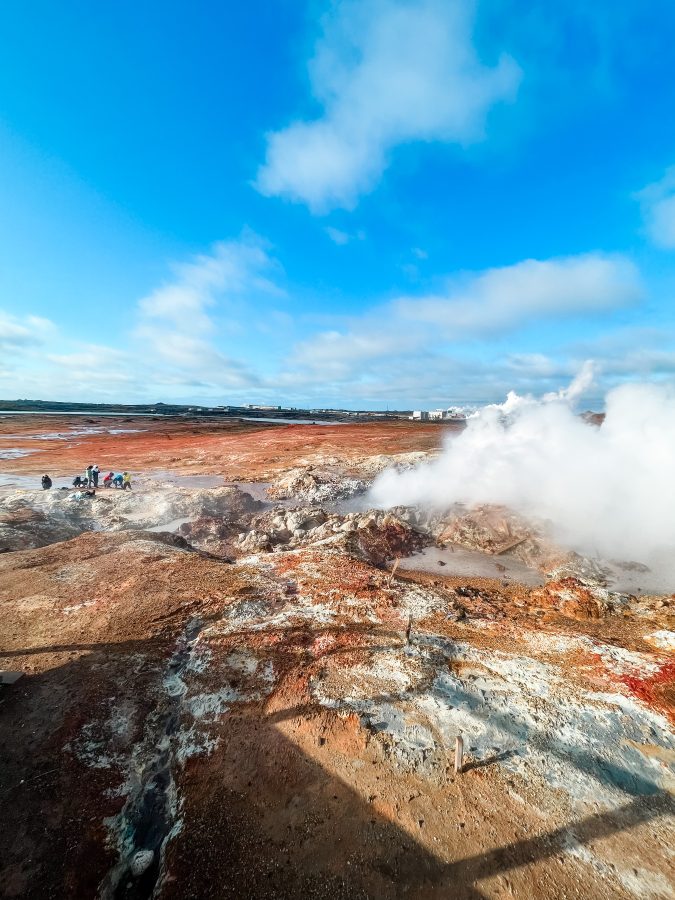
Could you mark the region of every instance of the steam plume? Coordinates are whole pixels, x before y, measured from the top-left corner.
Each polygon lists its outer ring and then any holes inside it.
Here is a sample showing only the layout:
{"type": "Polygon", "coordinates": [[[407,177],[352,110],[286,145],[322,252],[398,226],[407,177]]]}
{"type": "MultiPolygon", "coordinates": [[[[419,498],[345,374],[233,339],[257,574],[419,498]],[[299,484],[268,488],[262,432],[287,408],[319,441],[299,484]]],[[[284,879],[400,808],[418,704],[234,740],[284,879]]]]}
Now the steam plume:
{"type": "Polygon", "coordinates": [[[675,557],[675,390],[672,385],[630,384],[612,390],[606,397],[606,418],[600,427],[589,425],[573,411],[574,402],[593,376],[588,366],[568,389],[539,400],[510,393],[503,404],[488,406],[469,419],[465,432],[447,439],[439,459],[405,472],[387,470],[377,479],[370,493],[375,506],[416,505],[443,511],[458,501],[470,505],[486,503],[504,505],[528,518],[550,521],[554,537],[567,547],[612,558],[647,561],[670,550],[675,557]]]}

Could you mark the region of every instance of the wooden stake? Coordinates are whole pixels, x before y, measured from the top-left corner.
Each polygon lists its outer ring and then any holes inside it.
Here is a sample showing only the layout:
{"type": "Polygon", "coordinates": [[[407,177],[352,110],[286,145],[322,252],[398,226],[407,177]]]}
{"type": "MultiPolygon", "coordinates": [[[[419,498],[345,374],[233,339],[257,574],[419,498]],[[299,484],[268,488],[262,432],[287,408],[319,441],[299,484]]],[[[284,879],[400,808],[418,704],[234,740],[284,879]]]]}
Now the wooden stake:
{"type": "Polygon", "coordinates": [[[392,568],[388,581],[388,587],[391,587],[392,582],[400,561],[400,558],[397,557],[392,568]]]}
{"type": "Polygon", "coordinates": [[[512,541],[502,546],[497,549],[493,550],[493,555],[501,555],[525,542],[528,538],[528,536],[522,537],[512,541]]]}
{"type": "Polygon", "coordinates": [[[463,764],[463,738],[457,735],[455,745],[455,774],[460,774],[462,770],[463,764]]]}

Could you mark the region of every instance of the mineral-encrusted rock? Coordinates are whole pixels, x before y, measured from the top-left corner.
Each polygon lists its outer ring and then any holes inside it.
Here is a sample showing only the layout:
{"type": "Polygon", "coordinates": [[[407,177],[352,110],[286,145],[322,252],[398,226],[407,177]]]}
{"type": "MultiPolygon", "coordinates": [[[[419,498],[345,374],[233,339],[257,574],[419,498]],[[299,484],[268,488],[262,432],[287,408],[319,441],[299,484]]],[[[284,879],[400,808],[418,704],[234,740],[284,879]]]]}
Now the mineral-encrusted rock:
{"type": "Polygon", "coordinates": [[[356,528],[348,530],[347,549],[377,566],[382,566],[394,558],[408,556],[433,542],[431,536],[420,531],[388,512],[370,511],[356,520],[356,528]]]}
{"type": "Polygon", "coordinates": [[[311,465],[306,467],[293,469],[280,476],[268,490],[268,494],[275,499],[292,499],[303,500],[313,503],[323,503],[349,497],[365,489],[365,484],[357,479],[347,478],[336,472],[315,470],[311,465]]]}
{"type": "Polygon", "coordinates": [[[552,608],[570,618],[579,620],[600,619],[613,612],[616,608],[625,604],[628,599],[625,595],[611,592],[599,584],[585,581],[571,576],[567,576],[548,581],[543,587],[533,590],[529,600],[535,605],[552,608]]]}

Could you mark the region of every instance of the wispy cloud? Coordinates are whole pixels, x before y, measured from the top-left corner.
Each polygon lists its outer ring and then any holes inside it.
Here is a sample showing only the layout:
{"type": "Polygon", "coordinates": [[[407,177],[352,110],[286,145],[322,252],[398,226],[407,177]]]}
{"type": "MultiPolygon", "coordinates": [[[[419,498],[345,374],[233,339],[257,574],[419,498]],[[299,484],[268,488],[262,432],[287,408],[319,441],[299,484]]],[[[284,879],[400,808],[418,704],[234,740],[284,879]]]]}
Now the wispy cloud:
{"type": "Polygon", "coordinates": [[[472,338],[489,338],[509,333],[522,326],[557,317],[592,314],[626,306],[639,300],[643,291],[638,271],[625,257],[588,254],[552,260],[526,260],[513,265],[472,274],[453,280],[443,294],[400,298],[351,320],[347,329],[324,331],[297,345],[291,359],[294,365],[314,367],[337,376],[351,377],[353,364],[372,365],[383,358],[408,354],[415,356],[429,349],[472,338]]]}
{"type": "Polygon", "coordinates": [[[466,145],[484,137],[486,113],[497,102],[514,98],[522,74],[514,60],[504,54],[493,68],[481,64],[472,43],[472,3],[468,0],[414,0],[339,0],[324,21],[324,32],[309,67],[313,95],[323,108],[323,114],[313,121],[299,121],[268,135],[266,162],[259,170],[256,184],[261,193],[306,203],[315,213],[338,207],[353,209],[360,195],[373,189],[387,166],[390,151],[398,145],[413,141],[439,141],[466,145]]]}
{"type": "Polygon", "coordinates": [[[510,388],[538,393],[554,391],[575,374],[584,359],[597,359],[605,385],[637,375],[658,380],[675,374],[675,335],[666,329],[601,331],[599,338],[564,347],[551,340],[545,350],[519,338],[529,326],[543,320],[560,321],[568,315],[593,317],[625,307],[643,296],[639,273],[627,258],[596,253],[560,259],[531,260],[450,279],[442,292],[400,298],[376,305],[330,329],[314,329],[275,307],[283,292],[281,271],[265,244],[250,236],[216,245],[210,251],[172,269],[175,277],[138,302],[136,330],[115,332],[116,347],[84,341],[39,318],[0,315],[0,347],[12,351],[0,354],[0,396],[84,400],[219,402],[271,401],[307,405],[361,406],[435,404],[460,398],[496,400],[510,388]],[[222,326],[233,319],[248,327],[237,335],[222,326]]]}
{"type": "Polygon", "coordinates": [[[353,323],[353,329],[347,332],[325,331],[299,343],[295,348],[289,363],[294,367],[307,368],[317,373],[322,372],[326,377],[351,380],[360,377],[368,366],[381,359],[415,352],[419,349],[420,341],[418,336],[392,329],[386,321],[381,321],[378,329],[378,316],[370,316],[353,323]]]}
{"type": "Polygon", "coordinates": [[[427,323],[450,337],[465,334],[481,334],[506,331],[527,322],[555,316],[592,313],[627,305],[640,299],[643,293],[638,272],[634,264],[624,257],[594,253],[544,261],[529,259],[510,266],[492,269],[451,284],[446,293],[422,298],[407,298],[396,301],[393,308],[400,319],[408,319],[416,323],[427,323]]]}
{"type": "Polygon", "coordinates": [[[99,344],[81,344],[74,352],[58,353],[48,353],[46,357],[51,362],[83,371],[106,369],[110,366],[127,366],[133,362],[133,358],[130,353],[99,344]]]}
{"type": "Polygon", "coordinates": [[[365,240],[365,233],[362,229],[355,232],[348,232],[331,226],[327,226],[323,229],[330,239],[336,244],[342,246],[347,244],[355,240],[360,241],[365,240]]]}
{"type": "MultiPolygon", "coordinates": [[[[320,331],[297,343],[285,361],[277,383],[282,391],[292,393],[302,392],[308,403],[318,396],[334,398],[334,402],[366,403],[430,404],[457,399],[497,399],[509,389],[538,392],[554,391],[576,374],[586,358],[593,355],[593,347],[585,347],[585,357],[577,351],[504,351],[503,337],[510,335],[516,344],[523,330],[542,321],[560,321],[571,315],[593,317],[637,303],[644,293],[636,267],[624,257],[596,253],[551,260],[526,260],[511,266],[468,274],[451,280],[443,293],[395,299],[348,320],[343,328],[320,331]]],[[[596,348],[609,380],[621,377],[609,353],[596,348]]],[[[648,356],[657,368],[668,365],[668,351],[648,356]]],[[[644,374],[646,359],[632,358],[644,374]]]]}
{"type": "Polygon", "coordinates": [[[166,363],[175,367],[187,375],[198,373],[200,378],[228,387],[255,384],[258,379],[245,363],[222,352],[218,340],[222,317],[241,313],[241,305],[252,304],[263,294],[266,298],[284,296],[284,291],[270,275],[279,274],[279,266],[270,255],[264,242],[252,234],[247,234],[241,240],[214,244],[210,253],[197,256],[190,262],[174,266],[175,277],[138,302],[138,320],[135,337],[166,363]]]}
{"type": "Polygon", "coordinates": [[[28,315],[21,317],[14,316],[0,310],[0,350],[6,353],[15,352],[33,346],[43,344],[55,330],[55,324],[44,318],[32,315],[28,315]]]}
{"type": "Polygon", "coordinates": [[[0,396],[6,399],[25,397],[37,399],[84,400],[116,400],[125,399],[129,402],[139,399],[145,386],[144,376],[146,371],[145,362],[129,352],[104,345],[87,343],[58,329],[56,325],[37,319],[44,330],[38,344],[28,341],[14,347],[14,354],[4,356],[5,367],[0,364],[0,396]]]}
{"type": "Polygon", "coordinates": [[[191,334],[206,334],[213,330],[213,320],[209,311],[218,304],[258,293],[282,295],[284,291],[269,276],[280,268],[269,254],[267,244],[255,235],[248,233],[241,240],[215,243],[210,253],[198,255],[190,262],[173,265],[174,278],[138,302],[140,318],[146,323],[167,323],[191,334]]]}
{"type": "Polygon", "coordinates": [[[668,249],[675,249],[675,166],[668,169],[662,179],[647,186],[635,195],[641,205],[646,232],[652,241],[658,246],[668,249]]]}
{"type": "Polygon", "coordinates": [[[337,245],[344,245],[350,242],[350,236],[348,233],[336,228],[329,226],[324,229],[330,239],[337,245]]]}
{"type": "MultiPolygon", "coordinates": [[[[239,326],[255,327],[255,317],[286,296],[280,282],[284,274],[263,240],[248,231],[238,240],[216,243],[209,252],[172,267],[173,277],[137,302],[136,311],[128,319],[127,327],[115,329],[114,347],[59,330],[48,321],[31,316],[19,319],[0,311],[0,352],[4,366],[0,366],[0,390],[7,396],[21,395],[48,398],[143,400],[192,398],[197,394],[215,398],[256,387],[263,381],[254,361],[240,350],[239,326]]],[[[283,314],[272,309],[269,317],[279,325],[283,314]]]]}

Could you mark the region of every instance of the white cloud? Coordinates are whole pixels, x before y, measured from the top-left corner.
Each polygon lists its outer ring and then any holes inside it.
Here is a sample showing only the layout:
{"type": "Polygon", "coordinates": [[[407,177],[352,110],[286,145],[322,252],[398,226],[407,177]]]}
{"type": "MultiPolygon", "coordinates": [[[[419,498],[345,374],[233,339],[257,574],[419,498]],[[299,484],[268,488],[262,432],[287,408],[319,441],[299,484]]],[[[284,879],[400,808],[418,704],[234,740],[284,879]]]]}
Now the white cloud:
{"type": "Polygon", "coordinates": [[[617,381],[633,378],[637,375],[643,378],[668,378],[672,380],[675,375],[675,340],[671,340],[670,348],[636,346],[623,356],[608,358],[602,361],[602,370],[610,378],[617,381]]]}
{"type": "Polygon", "coordinates": [[[18,317],[0,310],[0,350],[6,353],[19,351],[27,347],[38,345],[44,343],[55,328],[54,324],[49,320],[33,315],[18,317]]]}
{"type": "Polygon", "coordinates": [[[469,358],[457,348],[436,352],[431,348],[422,352],[384,354],[376,360],[363,360],[343,367],[331,366],[315,372],[313,377],[298,367],[290,368],[279,380],[279,387],[285,394],[308,406],[327,404],[379,408],[388,402],[391,408],[431,408],[461,401],[491,401],[502,399],[511,388],[526,393],[556,391],[578,371],[581,360],[552,357],[544,367],[543,362],[514,366],[511,358],[495,352],[486,360],[469,358]]]}
{"type": "Polygon", "coordinates": [[[137,303],[137,328],[115,333],[116,347],[89,343],[38,318],[0,315],[0,396],[75,400],[201,402],[274,402],[316,406],[442,405],[458,400],[495,400],[511,388],[526,393],[556,392],[587,357],[598,360],[603,385],[618,384],[638,374],[653,380],[672,379],[675,369],[675,334],[666,327],[636,330],[625,323],[613,332],[597,325],[597,313],[614,310],[640,297],[639,274],[627,259],[596,254],[542,261],[530,260],[453,279],[442,293],[400,299],[367,308],[365,312],[327,327],[293,319],[287,311],[275,309],[280,292],[278,268],[263,244],[249,237],[215,246],[212,251],[174,268],[175,278],[137,303]],[[543,343],[525,326],[589,313],[595,319],[586,341],[562,347],[550,326],[542,331],[543,343]],[[230,325],[234,322],[245,326],[234,337],[230,325]]]}
{"type": "Polygon", "coordinates": [[[345,245],[355,240],[360,241],[365,240],[366,236],[365,231],[360,229],[353,233],[344,231],[340,229],[330,226],[325,226],[324,231],[333,242],[340,246],[345,245]]]}
{"type": "MultiPolygon", "coordinates": [[[[83,343],[58,331],[56,325],[38,318],[36,328],[43,330],[43,336],[39,343],[26,343],[21,346],[17,345],[10,361],[7,357],[7,369],[0,368],[0,396],[9,399],[17,397],[52,400],[125,400],[130,403],[139,398],[143,384],[144,362],[135,358],[129,353],[103,345],[83,343]]],[[[32,323],[36,317],[27,317],[32,323]]]]}
{"type": "Polygon", "coordinates": [[[642,291],[638,270],[624,257],[589,254],[545,261],[528,260],[509,266],[469,275],[451,284],[445,294],[399,299],[350,320],[348,329],[324,331],[295,346],[291,364],[330,374],[334,377],[353,377],[355,364],[363,371],[384,358],[419,354],[469,338],[491,338],[548,318],[592,314],[625,306],[640,299],[642,291]]]}
{"type": "Polygon", "coordinates": [[[623,257],[595,253],[543,261],[530,259],[505,267],[492,269],[465,279],[463,284],[452,284],[446,294],[424,298],[405,298],[396,302],[394,308],[399,318],[426,323],[440,329],[448,336],[458,336],[466,333],[481,334],[506,331],[532,320],[553,316],[591,313],[628,305],[640,299],[642,292],[638,271],[630,261],[623,257]]]}
{"type": "Polygon", "coordinates": [[[389,152],[398,145],[414,141],[439,141],[465,145],[483,138],[487,111],[497,102],[514,98],[522,74],[513,59],[503,54],[493,68],[480,62],[471,41],[473,3],[463,0],[338,0],[324,21],[324,33],[309,68],[313,94],[323,107],[323,116],[311,121],[295,121],[286,128],[269,134],[265,164],[259,169],[256,185],[260,192],[306,203],[315,213],[338,207],[352,209],[360,195],[374,188],[387,166],[389,152]]]}
{"type": "Polygon", "coordinates": [[[386,327],[378,329],[376,317],[364,318],[358,323],[359,329],[344,333],[333,331],[322,332],[297,345],[293,353],[292,362],[294,366],[307,367],[330,377],[351,379],[358,378],[363,369],[357,367],[385,357],[399,356],[408,352],[414,352],[418,349],[419,341],[408,333],[386,327]]]}
{"type": "Polygon", "coordinates": [[[538,353],[515,353],[509,355],[505,361],[507,366],[512,369],[514,373],[520,375],[524,374],[528,376],[547,377],[558,374],[557,367],[554,360],[544,354],[538,353]]]}
{"type": "Polygon", "coordinates": [[[127,352],[119,350],[101,344],[82,344],[72,352],[59,354],[49,353],[46,358],[50,361],[63,366],[82,371],[95,370],[115,366],[129,365],[134,360],[127,352]]]}
{"type": "Polygon", "coordinates": [[[247,233],[239,240],[214,244],[210,252],[173,267],[174,278],[137,302],[136,312],[127,317],[133,327],[116,332],[114,340],[124,342],[120,348],[81,340],[78,334],[61,333],[50,323],[33,315],[20,318],[0,312],[0,391],[6,396],[28,396],[49,399],[157,400],[191,400],[197,395],[221,399],[223,394],[256,389],[263,378],[242,346],[242,335],[236,331],[244,323],[250,333],[259,321],[281,328],[283,313],[269,309],[269,303],[286,295],[278,283],[281,269],[257,236],[247,233]],[[262,312],[270,312],[269,323],[262,312]]]}
{"type": "Polygon", "coordinates": [[[668,249],[675,249],[675,167],[670,167],[660,181],[652,183],[636,194],[636,198],[641,204],[646,231],[651,240],[658,246],[668,249]]]}
{"type": "Polygon", "coordinates": [[[350,234],[339,229],[329,226],[327,226],[324,230],[331,240],[338,245],[343,245],[348,244],[351,238],[350,234]]]}
{"type": "Polygon", "coordinates": [[[174,266],[175,278],[138,302],[138,324],[134,335],[163,361],[182,370],[186,376],[196,374],[199,379],[226,386],[238,386],[255,383],[258,379],[244,364],[222,353],[215,343],[220,324],[219,319],[226,313],[232,316],[243,303],[253,303],[262,296],[283,296],[284,292],[269,275],[279,268],[268,252],[263,242],[254,235],[247,234],[241,240],[216,243],[209,254],[200,255],[190,262],[174,266]]]}
{"type": "Polygon", "coordinates": [[[146,297],[140,300],[138,305],[141,318],[148,322],[164,322],[193,334],[210,332],[214,326],[208,311],[219,300],[260,292],[279,295],[284,292],[265,274],[277,268],[263,242],[254,235],[248,234],[238,241],[220,242],[213,245],[211,253],[198,255],[191,262],[178,264],[173,267],[175,275],[174,280],[165,284],[146,297]]]}

